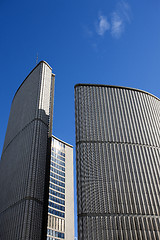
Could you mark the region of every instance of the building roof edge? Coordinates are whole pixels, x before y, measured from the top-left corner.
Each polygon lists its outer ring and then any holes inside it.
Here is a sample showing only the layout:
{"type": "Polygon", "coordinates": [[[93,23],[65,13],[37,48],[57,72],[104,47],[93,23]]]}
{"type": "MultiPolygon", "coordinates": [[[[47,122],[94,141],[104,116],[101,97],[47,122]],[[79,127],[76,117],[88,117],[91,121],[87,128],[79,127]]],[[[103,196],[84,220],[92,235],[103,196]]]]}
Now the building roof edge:
{"type": "Polygon", "coordinates": [[[98,84],[92,84],[82,83],[82,84],[80,83],[78,84],[77,84],[73,87],[75,88],[81,86],[88,86],[103,87],[118,88],[123,89],[127,89],[129,90],[141,92],[149,95],[155,98],[160,101],[160,99],[154,95],[146,91],[134,88],[121,86],[112,85],[98,84]]]}
{"type": "Polygon", "coordinates": [[[73,146],[71,144],[67,143],[64,141],[58,138],[53,135],[52,134],[52,138],[53,138],[57,140],[70,147],[73,148],[73,146]]]}
{"type": "MultiPolygon", "coordinates": [[[[51,66],[45,61],[43,60],[39,62],[30,72],[20,85],[17,90],[13,98],[12,102],[13,102],[16,95],[19,90],[24,83],[33,71],[42,63],[46,64],[51,70],[52,72],[52,70],[51,66]]],[[[54,76],[56,75],[52,73],[54,76]]]]}

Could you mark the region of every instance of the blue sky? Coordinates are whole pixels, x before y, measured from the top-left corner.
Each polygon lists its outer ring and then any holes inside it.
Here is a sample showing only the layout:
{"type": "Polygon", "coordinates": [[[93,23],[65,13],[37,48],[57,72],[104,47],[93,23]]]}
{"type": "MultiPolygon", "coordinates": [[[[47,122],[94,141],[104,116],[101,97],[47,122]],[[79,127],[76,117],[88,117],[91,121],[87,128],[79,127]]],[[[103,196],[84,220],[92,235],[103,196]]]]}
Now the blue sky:
{"type": "Polygon", "coordinates": [[[1,115],[0,120],[1,135],[0,136],[0,154],[2,150],[9,114],[12,99],[18,87],[31,70],[35,67],[37,52],[39,61],[44,60],[48,62],[56,75],[55,96],[55,103],[53,123],[53,132],[55,136],[75,146],[74,109],[74,85],[77,83],[93,83],[117,85],[138,88],[149,92],[160,98],[160,0],[142,0],[140,1],[130,0],[56,0],[22,1],[0,0],[0,71],[1,75],[0,96],[1,115]]]}

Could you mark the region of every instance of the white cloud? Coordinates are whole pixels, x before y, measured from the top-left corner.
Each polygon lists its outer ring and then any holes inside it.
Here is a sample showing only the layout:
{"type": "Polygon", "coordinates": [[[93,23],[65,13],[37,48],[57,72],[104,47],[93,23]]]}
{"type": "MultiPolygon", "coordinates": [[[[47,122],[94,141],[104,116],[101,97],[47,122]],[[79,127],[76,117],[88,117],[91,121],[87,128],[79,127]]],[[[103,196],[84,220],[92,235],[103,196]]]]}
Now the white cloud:
{"type": "Polygon", "coordinates": [[[103,36],[104,35],[106,31],[110,29],[110,25],[109,22],[108,22],[106,17],[102,15],[100,15],[97,23],[96,24],[96,31],[98,35],[103,36]]]}
{"type": "MultiPolygon", "coordinates": [[[[97,20],[95,23],[94,28],[93,30],[93,26],[87,27],[86,25],[84,28],[85,35],[91,39],[93,39],[95,35],[95,31],[100,37],[103,37],[107,31],[110,33],[113,38],[119,39],[124,32],[127,24],[131,22],[131,10],[130,6],[127,1],[128,0],[119,0],[119,1],[115,7],[115,8],[110,14],[108,18],[100,12],[97,20]]],[[[92,46],[95,49],[97,49],[98,44],[97,43],[93,43],[92,46]]]]}
{"type": "Polygon", "coordinates": [[[124,30],[124,22],[122,18],[115,12],[112,14],[112,20],[111,20],[112,22],[111,33],[113,37],[118,38],[119,38],[124,30]]]}
{"type": "Polygon", "coordinates": [[[129,5],[126,1],[122,0],[121,0],[118,5],[118,7],[117,5],[118,10],[123,17],[125,21],[126,21],[130,22],[131,12],[130,6],[129,5]]]}
{"type": "Polygon", "coordinates": [[[125,26],[127,22],[130,22],[130,7],[128,3],[125,1],[123,0],[119,2],[116,9],[112,14],[111,21],[111,33],[113,37],[118,38],[119,38],[124,31],[125,30],[125,26]]]}

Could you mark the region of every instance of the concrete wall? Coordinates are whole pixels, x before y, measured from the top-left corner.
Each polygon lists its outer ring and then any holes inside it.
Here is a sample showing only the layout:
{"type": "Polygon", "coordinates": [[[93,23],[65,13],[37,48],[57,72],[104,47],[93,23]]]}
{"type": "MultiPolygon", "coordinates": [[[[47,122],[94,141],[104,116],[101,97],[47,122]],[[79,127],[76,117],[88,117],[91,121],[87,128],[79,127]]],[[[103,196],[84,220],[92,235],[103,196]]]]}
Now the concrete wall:
{"type": "Polygon", "coordinates": [[[65,147],[65,161],[66,165],[65,176],[65,213],[65,220],[66,240],[74,240],[74,190],[73,171],[73,148],[67,145],[65,147]]]}
{"type": "Polygon", "coordinates": [[[29,74],[16,93],[12,103],[5,140],[0,163],[0,239],[7,240],[19,239],[31,240],[36,239],[38,240],[42,238],[42,222],[44,206],[46,177],[46,162],[48,158],[49,148],[48,143],[52,133],[52,122],[50,121],[53,105],[54,76],[52,75],[52,71],[48,64],[44,62],[40,62],[33,71],[29,74]]]}
{"type": "Polygon", "coordinates": [[[128,88],[100,85],[86,85],[80,84],[75,87],[76,140],[77,181],[78,199],[78,240],[100,240],[131,239],[135,240],[144,239],[160,239],[160,183],[159,185],[160,174],[160,100],[152,95],[142,91],[128,88]]]}

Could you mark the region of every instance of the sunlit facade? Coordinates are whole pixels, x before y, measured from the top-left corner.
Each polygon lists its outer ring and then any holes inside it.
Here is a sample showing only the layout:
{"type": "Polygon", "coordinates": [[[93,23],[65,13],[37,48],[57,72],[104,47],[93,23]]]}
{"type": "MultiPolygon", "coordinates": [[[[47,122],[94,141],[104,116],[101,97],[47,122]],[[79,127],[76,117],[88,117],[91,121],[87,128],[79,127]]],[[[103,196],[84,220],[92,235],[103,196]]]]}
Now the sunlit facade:
{"type": "Polygon", "coordinates": [[[73,147],[70,145],[54,137],[52,137],[51,157],[50,168],[49,196],[48,211],[47,239],[47,240],[74,239],[74,213],[73,190],[73,151],[73,147]]]}
{"type": "Polygon", "coordinates": [[[160,99],[147,92],[135,89],[115,86],[87,84],[79,84],[75,86],[75,103],[76,125],[76,150],[77,178],[78,236],[78,240],[122,240],[126,239],[135,240],[155,240],[160,239],[160,186],[159,182],[160,178],[160,99]]]}

